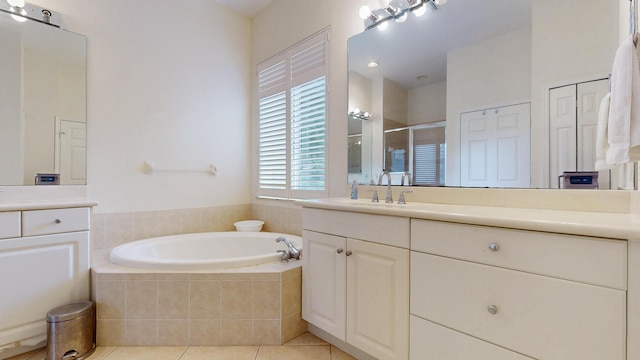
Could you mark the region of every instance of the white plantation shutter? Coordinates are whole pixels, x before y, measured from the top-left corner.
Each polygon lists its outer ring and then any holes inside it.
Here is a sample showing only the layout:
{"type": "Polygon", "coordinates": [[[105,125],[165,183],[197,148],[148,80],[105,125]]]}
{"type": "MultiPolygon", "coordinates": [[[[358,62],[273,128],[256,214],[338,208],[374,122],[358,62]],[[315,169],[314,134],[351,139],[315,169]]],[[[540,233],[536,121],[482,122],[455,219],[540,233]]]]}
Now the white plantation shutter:
{"type": "Polygon", "coordinates": [[[320,197],[326,195],[326,134],[327,88],[326,79],[328,54],[327,49],[328,30],[313,36],[281,54],[258,65],[258,81],[259,97],[258,110],[259,128],[258,170],[259,174],[258,189],[258,196],[288,198],[299,198],[320,197]]]}
{"type": "Polygon", "coordinates": [[[414,173],[414,185],[425,185],[440,186],[444,185],[445,147],[445,129],[443,125],[442,127],[434,127],[418,128],[413,130],[413,135],[414,173]]]}

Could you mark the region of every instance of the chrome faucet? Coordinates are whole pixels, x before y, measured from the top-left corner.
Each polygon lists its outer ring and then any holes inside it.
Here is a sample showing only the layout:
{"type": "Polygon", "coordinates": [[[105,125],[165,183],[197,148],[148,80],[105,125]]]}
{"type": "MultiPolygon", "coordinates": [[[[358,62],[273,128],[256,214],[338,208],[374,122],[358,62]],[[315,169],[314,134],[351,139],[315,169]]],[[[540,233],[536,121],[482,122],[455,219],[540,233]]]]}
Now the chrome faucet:
{"type": "MultiPolygon", "coordinates": [[[[293,258],[297,260],[301,257],[301,252],[287,239],[283,237],[278,237],[275,242],[283,242],[287,245],[289,258],[293,258]]],[[[283,252],[279,250],[278,250],[277,252],[283,252]]],[[[283,254],[283,260],[284,258],[284,252],[283,254]]]]}
{"type": "Polygon", "coordinates": [[[382,179],[384,175],[386,175],[387,181],[387,187],[385,203],[393,203],[393,200],[391,186],[391,176],[389,172],[385,170],[383,170],[383,171],[380,175],[378,181],[378,185],[382,185],[382,179]]]}
{"type": "Polygon", "coordinates": [[[406,176],[407,181],[407,185],[411,186],[412,185],[412,181],[411,174],[412,173],[406,172],[401,176],[401,186],[404,186],[404,180],[406,176]]]}

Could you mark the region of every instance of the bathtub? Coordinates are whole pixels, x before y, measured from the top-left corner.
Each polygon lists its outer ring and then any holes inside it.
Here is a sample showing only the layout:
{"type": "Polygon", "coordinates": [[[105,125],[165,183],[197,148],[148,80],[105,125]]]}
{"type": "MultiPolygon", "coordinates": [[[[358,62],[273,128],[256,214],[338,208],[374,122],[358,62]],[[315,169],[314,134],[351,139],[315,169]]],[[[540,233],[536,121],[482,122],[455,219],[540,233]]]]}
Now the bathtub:
{"type": "Polygon", "coordinates": [[[109,260],[115,264],[138,268],[165,270],[217,270],[263,264],[271,262],[280,261],[280,255],[277,250],[287,250],[286,244],[274,240],[279,237],[284,237],[291,241],[296,248],[302,249],[302,239],[298,236],[287,234],[264,232],[210,232],[167,236],[134,241],[117,246],[110,252],[109,260]]]}

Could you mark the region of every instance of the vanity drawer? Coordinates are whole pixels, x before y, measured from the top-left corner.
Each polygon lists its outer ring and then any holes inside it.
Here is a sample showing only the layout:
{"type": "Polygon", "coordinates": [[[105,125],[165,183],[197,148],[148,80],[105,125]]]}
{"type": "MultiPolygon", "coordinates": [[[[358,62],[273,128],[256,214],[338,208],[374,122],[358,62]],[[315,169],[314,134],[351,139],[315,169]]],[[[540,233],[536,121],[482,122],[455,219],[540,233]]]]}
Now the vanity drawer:
{"type": "Polygon", "coordinates": [[[303,208],[303,229],[345,237],[364,240],[381,244],[399,247],[408,249],[410,241],[410,218],[368,214],[320,209],[303,208]]]}
{"type": "Polygon", "coordinates": [[[20,228],[20,214],[19,210],[14,212],[0,212],[0,239],[6,238],[19,237],[21,236],[20,228]]]}
{"type": "Polygon", "coordinates": [[[24,211],[22,216],[23,228],[23,236],[29,236],[88,230],[90,228],[89,223],[90,209],[85,207],[83,208],[72,208],[60,209],[42,210],[24,211]]]}
{"type": "Polygon", "coordinates": [[[619,289],[626,289],[627,253],[627,243],[623,241],[589,237],[557,234],[431,221],[413,219],[411,226],[411,249],[422,252],[518,270],[619,289]]]}
{"type": "Polygon", "coordinates": [[[617,360],[625,358],[626,334],[626,292],[608,288],[590,285],[426,254],[411,252],[411,313],[431,321],[534,358],[545,359],[617,360]]]}
{"type": "Polygon", "coordinates": [[[461,333],[412,315],[410,318],[410,333],[411,338],[410,359],[415,360],[443,359],[452,360],[487,359],[514,360],[531,360],[533,359],[503,348],[461,333]]]}

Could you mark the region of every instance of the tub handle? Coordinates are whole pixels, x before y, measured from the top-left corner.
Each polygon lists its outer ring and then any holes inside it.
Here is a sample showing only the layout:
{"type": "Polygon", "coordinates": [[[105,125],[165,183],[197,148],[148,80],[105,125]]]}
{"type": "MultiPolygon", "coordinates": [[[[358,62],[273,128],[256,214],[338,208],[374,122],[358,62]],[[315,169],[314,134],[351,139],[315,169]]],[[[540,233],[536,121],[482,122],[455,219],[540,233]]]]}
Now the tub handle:
{"type": "Polygon", "coordinates": [[[281,253],[281,262],[284,263],[288,263],[290,258],[288,251],[284,250],[277,250],[278,253],[281,253]]]}

